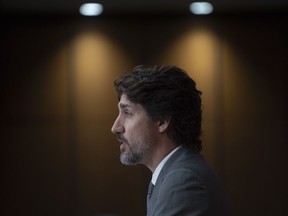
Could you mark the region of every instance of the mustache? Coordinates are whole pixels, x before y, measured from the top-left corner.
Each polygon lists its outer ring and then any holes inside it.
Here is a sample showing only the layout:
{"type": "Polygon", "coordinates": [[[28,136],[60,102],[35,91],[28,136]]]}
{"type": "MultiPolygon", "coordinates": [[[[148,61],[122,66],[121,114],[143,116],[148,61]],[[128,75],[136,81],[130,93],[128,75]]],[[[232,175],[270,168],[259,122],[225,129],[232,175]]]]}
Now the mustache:
{"type": "Polygon", "coordinates": [[[128,143],[128,140],[121,134],[116,134],[118,141],[128,143]]]}

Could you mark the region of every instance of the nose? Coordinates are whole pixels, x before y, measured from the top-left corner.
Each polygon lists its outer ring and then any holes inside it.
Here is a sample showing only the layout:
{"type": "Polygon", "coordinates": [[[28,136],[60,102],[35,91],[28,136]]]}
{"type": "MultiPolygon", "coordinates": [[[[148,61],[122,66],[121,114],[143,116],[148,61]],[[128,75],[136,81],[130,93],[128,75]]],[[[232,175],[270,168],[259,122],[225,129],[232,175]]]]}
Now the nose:
{"type": "Polygon", "coordinates": [[[111,129],[111,132],[115,134],[118,133],[123,133],[125,130],[123,124],[122,125],[119,115],[115,120],[113,125],[111,129]]]}

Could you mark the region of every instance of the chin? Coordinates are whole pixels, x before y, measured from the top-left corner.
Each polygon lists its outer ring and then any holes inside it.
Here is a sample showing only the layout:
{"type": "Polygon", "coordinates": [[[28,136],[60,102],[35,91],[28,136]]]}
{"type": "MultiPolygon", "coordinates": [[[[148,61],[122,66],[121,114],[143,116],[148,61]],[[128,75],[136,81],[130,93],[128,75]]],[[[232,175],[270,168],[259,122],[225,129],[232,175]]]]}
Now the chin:
{"type": "Polygon", "coordinates": [[[134,160],[132,159],[134,158],[130,158],[129,155],[124,154],[126,153],[121,153],[120,158],[121,163],[124,165],[137,165],[138,163],[138,161],[134,160]]]}

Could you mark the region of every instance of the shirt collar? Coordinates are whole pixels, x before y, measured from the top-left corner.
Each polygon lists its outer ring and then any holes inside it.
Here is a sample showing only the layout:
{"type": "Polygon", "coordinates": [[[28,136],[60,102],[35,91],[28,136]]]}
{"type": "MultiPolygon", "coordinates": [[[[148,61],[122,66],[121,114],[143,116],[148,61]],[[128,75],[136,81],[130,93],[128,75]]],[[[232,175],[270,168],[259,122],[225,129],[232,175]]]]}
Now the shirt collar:
{"type": "Polygon", "coordinates": [[[152,177],[151,181],[153,185],[155,185],[158,177],[162,169],[167,161],[181,146],[179,146],[177,147],[170,152],[158,165],[155,170],[152,176],[152,177]]]}

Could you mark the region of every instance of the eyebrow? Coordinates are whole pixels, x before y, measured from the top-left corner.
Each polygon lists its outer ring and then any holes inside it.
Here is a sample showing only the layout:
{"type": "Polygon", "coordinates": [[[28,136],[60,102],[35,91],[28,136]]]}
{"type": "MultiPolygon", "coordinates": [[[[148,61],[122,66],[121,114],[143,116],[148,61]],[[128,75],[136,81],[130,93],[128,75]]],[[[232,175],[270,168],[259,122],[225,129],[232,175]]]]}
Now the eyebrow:
{"type": "Polygon", "coordinates": [[[129,104],[119,103],[119,108],[123,109],[129,107],[131,106],[129,104]]]}

